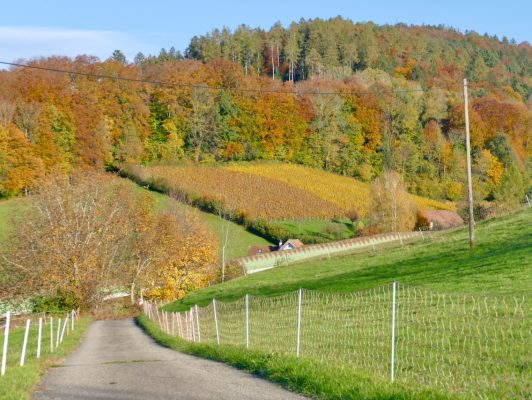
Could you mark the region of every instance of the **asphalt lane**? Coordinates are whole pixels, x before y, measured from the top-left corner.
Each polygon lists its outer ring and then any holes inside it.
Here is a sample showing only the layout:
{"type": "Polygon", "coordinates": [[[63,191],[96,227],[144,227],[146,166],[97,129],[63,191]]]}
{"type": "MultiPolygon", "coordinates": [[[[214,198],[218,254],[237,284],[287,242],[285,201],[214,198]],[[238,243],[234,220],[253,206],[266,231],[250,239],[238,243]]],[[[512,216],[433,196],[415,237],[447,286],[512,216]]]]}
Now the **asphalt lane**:
{"type": "Polygon", "coordinates": [[[303,397],[287,391],[276,385],[220,363],[187,355],[160,346],[138,328],[132,319],[120,320],[97,321],[90,326],[85,337],[80,346],[74,353],[67,357],[62,365],[49,370],[32,396],[34,400],[70,399],[75,400],[101,400],[105,399],[122,400],[180,399],[201,400],[219,399],[252,400],[280,400],[305,399],[303,397]]]}

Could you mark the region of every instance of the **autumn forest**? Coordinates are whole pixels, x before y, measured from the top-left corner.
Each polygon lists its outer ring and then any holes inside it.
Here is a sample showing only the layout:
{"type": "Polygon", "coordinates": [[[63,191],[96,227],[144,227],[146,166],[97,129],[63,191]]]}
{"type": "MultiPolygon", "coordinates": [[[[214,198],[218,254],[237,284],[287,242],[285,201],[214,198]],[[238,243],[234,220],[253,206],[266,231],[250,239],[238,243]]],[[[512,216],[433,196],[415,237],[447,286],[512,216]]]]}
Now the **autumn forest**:
{"type": "Polygon", "coordinates": [[[53,57],[20,61],[35,68],[14,67],[0,72],[0,197],[11,197],[33,188],[45,174],[82,169],[115,170],[127,163],[182,162],[187,160],[202,163],[261,160],[275,160],[315,167],[370,182],[387,170],[395,170],[401,175],[411,193],[435,199],[457,201],[464,195],[465,159],[462,79],[469,79],[474,182],[479,200],[521,202],[529,187],[532,120],[532,46],[494,37],[437,26],[380,26],[370,23],[354,23],[339,17],[331,20],[302,20],[287,27],[276,24],[269,31],[242,26],[235,30],[221,29],[193,38],[183,55],[172,48],[155,55],[139,54],[129,63],[119,49],[105,62],[86,54],[75,58],[53,57]]]}

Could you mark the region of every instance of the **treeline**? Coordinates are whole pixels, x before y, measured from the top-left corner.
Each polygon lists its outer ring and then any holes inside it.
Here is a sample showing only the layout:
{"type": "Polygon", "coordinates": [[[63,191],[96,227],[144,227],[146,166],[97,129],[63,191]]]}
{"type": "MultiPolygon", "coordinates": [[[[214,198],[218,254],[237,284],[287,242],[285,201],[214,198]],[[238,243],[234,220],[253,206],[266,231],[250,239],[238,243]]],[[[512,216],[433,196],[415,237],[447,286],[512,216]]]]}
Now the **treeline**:
{"type": "MultiPolygon", "coordinates": [[[[509,85],[526,100],[532,92],[532,86],[529,78],[532,74],[532,53],[529,43],[518,44],[513,40],[469,32],[465,34],[444,26],[408,26],[404,24],[378,26],[373,23],[354,23],[350,20],[337,17],[329,20],[316,19],[302,20],[298,23],[294,22],[286,29],[278,22],[268,31],[243,25],[232,31],[227,28],[212,30],[209,34],[193,37],[185,53],[185,57],[206,62],[221,58],[239,63],[244,69],[246,74],[264,74],[278,79],[295,81],[316,77],[332,79],[345,79],[355,72],[369,68],[378,69],[392,75],[397,74],[431,87],[436,82],[455,82],[465,77],[474,82],[487,82],[494,86],[509,85]]],[[[137,62],[152,62],[162,59],[183,57],[173,49],[169,51],[163,50],[158,57],[145,58],[141,54],[136,58],[137,62]]]]}
{"type": "MultiPolygon", "coordinates": [[[[403,68],[414,68],[408,57],[399,68],[391,69],[380,64],[386,58],[378,52],[375,63],[353,65],[349,74],[340,78],[328,73],[307,74],[313,78],[296,82],[272,79],[270,72],[259,66],[259,74],[252,74],[239,57],[234,60],[196,56],[207,62],[183,58],[172,51],[155,57],[137,57],[136,63],[128,63],[118,51],[105,62],[85,55],[73,59],[58,57],[29,61],[29,65],[106,76],[112,79],[17,67],[0,73],[0,196],[9,197],[31,188],[42,174],[81,168],[116,168],[125,163],[168,162],[191,160],[198,162],[247,161],[265,159],[303,164],[370,181],[389,168],[400,173],[411,192],[434,198],[456,200],[462,197],[465,165],[463,109],[461,78],[469,75],[462,46],[470,53],[496,52],[498,60],[481,79],[472,79],[470,87],[475,190],[481,198],[509,201],[520,201],[529,187],[530,168],[529,163],[532,122],[531,82],[532,51],[529,45],[514,45],[471,34],[465,36],[451,30],[431,28],[379,27],[371,24],[355,25],[348,21],[336,19],[331,21],[311,21],[294,25],[282,37],[292,29],[319,29],[342,36],[340,27],[374,32],[379,51],[384,40],[401,55],[406,47],[419,50],[440,44],[440,50],[427,53],[422,64],[425,78],[421,81],[403,68]],[[113,76],[163,82],[159,84],[124,81],[113,76]],[[441,54],[440,58],[428,58],[428,54],[441,54]]],[[[278,71],[282,71],[284,47],[280,47],[278,71]]],[[[193,40],[187,56],[192,57],[192,44],[199,40],[207,41],[213,35],[193,40]]],[[[324,40],[317,41],[338,50],[339,45],[324,40]]],[[[293,78],[303,76],[295,63],[293,78]]],[[[259,37],[268,40],[268,33],[261,32],[259,37]]]]}

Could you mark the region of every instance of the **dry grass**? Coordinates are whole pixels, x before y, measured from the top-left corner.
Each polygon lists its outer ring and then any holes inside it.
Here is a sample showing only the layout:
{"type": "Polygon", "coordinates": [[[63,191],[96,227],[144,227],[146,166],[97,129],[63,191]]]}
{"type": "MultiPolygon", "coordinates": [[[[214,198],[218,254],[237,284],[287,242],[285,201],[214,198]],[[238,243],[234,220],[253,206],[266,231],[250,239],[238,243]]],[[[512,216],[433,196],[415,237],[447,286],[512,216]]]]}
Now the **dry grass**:
{"type": "MultiPolygon", "coordinates": [[[[356,208],[362,216],[366,215],[369,202],[370,185],[349,177],[342,176],[320,170],[293,164],[267,163],[255,163],[251,164],[238,164],[225,167],[229,170],[276,180],[292,187],[309,193],[321,199],[328,201],[345,210],[356,208]]],[[[455,209],[453,205],[417,196],[411,196],[420,209],[444,209],[451,210],[455,209]]]]}
{"type": "Polygon", "coordinates": [[[298,218],[327,218],[340,216],[345,212],[342,208],[326,199],[320,198],[307,190],[289,185],[281,181],[267,177],[236,171],[221,167],[173,166],[152,166],[145,169],[145,174],[156,183],[170,190],[176,190],[184,192],[194,199],[203,198],[210,201],[219,201],[225,204],[225,208],[241,211],[252,218],[261,218],[279,220],[298,218]]]}

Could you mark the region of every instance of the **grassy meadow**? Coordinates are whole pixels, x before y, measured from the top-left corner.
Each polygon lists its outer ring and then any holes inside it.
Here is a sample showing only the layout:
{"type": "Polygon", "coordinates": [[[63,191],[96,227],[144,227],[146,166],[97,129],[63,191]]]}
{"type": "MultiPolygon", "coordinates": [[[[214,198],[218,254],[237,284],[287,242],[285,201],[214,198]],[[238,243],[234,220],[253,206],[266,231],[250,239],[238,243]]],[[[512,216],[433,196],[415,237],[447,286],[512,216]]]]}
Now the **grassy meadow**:
{"type": "Polygon", "coordinates": [[[476,245],[473,251],[469,249],[467,228],[430,235],[426,233],[426,240],[393,248],[371,250],[361,253],[318,260],[290,266],[285,266],[235,279],[226,283],[190,293],[186,298],[169,306],[168,309],[178,311],[187,309],[194,304],[208,304],[212,298],[227,301],[239,299],[247,293],[271,296],[294,291],[301,287],[306,289],[336,292],[351,292],[375,287],[395,281],[445,292],[461,292],[481,294],[502,294],[525,293],[532,290],[532,218],[532,210],[527,208],[508,215],[476,223],[476,245]]]}

